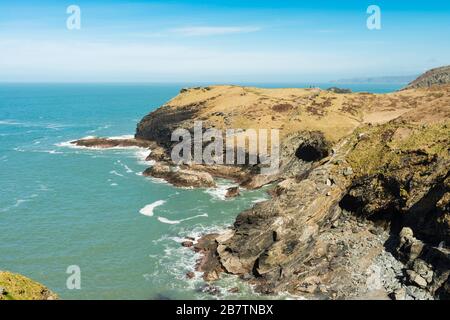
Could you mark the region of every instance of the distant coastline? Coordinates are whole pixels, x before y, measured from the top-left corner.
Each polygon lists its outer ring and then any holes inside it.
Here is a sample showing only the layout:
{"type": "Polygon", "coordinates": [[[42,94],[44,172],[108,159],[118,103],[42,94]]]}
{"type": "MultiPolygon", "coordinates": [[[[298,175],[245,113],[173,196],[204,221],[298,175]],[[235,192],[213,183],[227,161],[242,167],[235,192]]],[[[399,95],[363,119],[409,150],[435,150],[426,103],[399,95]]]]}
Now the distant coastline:
{"type": "Polygon", "coordinates": [[[408,76],[393,76],[371,77],[351,78],[334,80],[330,81],[331,83],[342,84],[407,84],[417,78],[417,75],[410,75],[408,76]]]}

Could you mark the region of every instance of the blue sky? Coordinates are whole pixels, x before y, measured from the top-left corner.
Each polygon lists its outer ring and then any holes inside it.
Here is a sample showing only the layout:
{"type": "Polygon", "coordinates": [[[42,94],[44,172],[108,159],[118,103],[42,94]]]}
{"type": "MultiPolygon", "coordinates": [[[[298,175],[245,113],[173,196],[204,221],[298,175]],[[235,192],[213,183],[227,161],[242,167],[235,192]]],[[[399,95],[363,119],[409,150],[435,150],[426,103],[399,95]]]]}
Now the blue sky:
{"type": "Polygon", "coordinates": [[[25,82],[224,82],[317,82],[343,78],[417,74],[432,67],[450,64],[450,1],[381,1],[375,0],[317,1],[218,1],[115,1],[111,0],[67,1],[19,1],[0,1],[0,81],[25,82]],[[370,30],[366,27],[367,7],[374,4],[381,8],[381,30],[370,30]],[[68,5],[78,5],[81,10],[81,30],[68,30],[66,26],[68,5]]]}

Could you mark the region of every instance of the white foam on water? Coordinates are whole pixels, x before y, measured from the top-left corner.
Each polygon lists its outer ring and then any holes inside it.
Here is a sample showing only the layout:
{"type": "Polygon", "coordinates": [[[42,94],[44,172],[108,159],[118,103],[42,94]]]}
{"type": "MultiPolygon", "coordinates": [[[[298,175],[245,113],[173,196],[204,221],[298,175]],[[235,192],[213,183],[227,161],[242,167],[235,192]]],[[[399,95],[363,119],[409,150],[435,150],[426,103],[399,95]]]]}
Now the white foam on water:
{"type": "Polygon", "coordinates": [[[13,208],[17,208],[22,205],[21,204],[32,201],[32,199],[36,198],[40,195],[34,193],[22,199],[16,199],[15,203],[11,205],[0,209],[0,212],[6,212],[13,208]]]}
{"type": "Polygon", "coordinates": [[[85,140],[98,138],[98,137],[93,135],[90,135],[83,137],[80,139],[78,140],[85,140]]]}
{"type": "Polygon", "coordinates": [[[113,136],[107,138],[109,139],[119,140],[134,139],[134,135],[123,135],[119,136],[113,136]]]}
{"type": "Polygon", "coordinates": [[[238,186],[237,184],[229,183],[218,183],[216,188],[209,188],[204,191],[213,197],[213,199],[220,200],[226,200],[226,198],[225,196],[227,192],[228,187],[229,188],[238,186]]]}
{"type": "Polygon", "coordinates": [[[4,120],[0,120],[0,125],[9,126],[16,126],[28,128],[29,127],[33,127],[44,128],[48,129],[59,130],[68,126],[56,123],[41,123],[27,122],[23,122],[11,119],[2,119],[4,120]]]}
{"type": "Polygon", "coordinates": [[[166,218],[162,217],[158,217],[157,219],[161,222],[167,224],[178,224],[182,221],[178,220],[170,220],[166,218]]]}
{"type": "Polygon", "coordinates": [[[44,128],[55,130],[60,130],[64,128],[65,126],[66,128],[66,126],[59,124],[49,124],[44,126],[46,127],[44,128]]]}
{"type": "Polygon", "coordinates": [[[16,147],[12,149],[15,151],[20,152],[25,152],[27,151],[19,147],[16,147]]]}
{"type": "Polygon", "coordinates": [[[186,221],[201,217],[208,217],[208,214],[204,213],[206,214],[202,214],[190,217],[184,219],[176,220],[170,220],[166,218],[162,217],[157,217],[158,220],[163,223],[170,224],[178,224],[184,221],[186,221]]]}
{"type": "Polygon", "coordinates": [[[110,186],[118,186],[118,184],[116,183],[111,183],[110,186]]]}
{"type": "Polygon", "coordinates": [[[0,120],[0,125],[19,125],[20,123],[12,121],[13,120],[0,120]]]}
{"type": "Polygon", "coordinates": [[[155,164],[155,161],[153,160],[146,161],[148,160],[146,160],[149,155],[150,155],[151,151],[152,150],[141,148],[139,150],[135,152],[134,156],[138,159],[138,163],[146,166],[155,164]]]}
{"type": "Polygon", "coordinates": [[[114,170],[113,170],[108,173],[118,176],[123,177],[125,176],[121,174],[114,170]]]}
{"type": "Polygon", "coordinates": [[[45,185],[44,184],[40,184],[38,190],[41,191],[47,191],[52,190],[50,189],[45,185]]]}
{"type": "MultiPolygon", "coordinates": [[[[86,136],[80,139],[66,141],[60,142],[55,144],[55,146],[60,147],[65,147],[75,149],[79,149],[102,150],[141,150],[143,149],[148,150],[148,149],[144,147],[134,146],[119,146],[104,148],[95,146],[89,147],[91,146],[82,146],[74,144],[73,143],[74,141],[81,140],[87,140],[99,138],[99,137],[90,135],[92,136],[86,136]]],[[[106,139],[123,140],[128,139],[132,139],[135,137],[132,135],[121,135],[123,136],[118,136],[106,137],[106,139]]]]}
{"type": "Polygon", "coordinates": [[[61,152],[54,150],[45,150],[41,151],[38,152],[42,152],[52,154],[63,154],[63,152],[61,152]]]}
{"type": "Polygon", "coordinates": [[[125,164],[121,163],[119,164],[125,169],[127,173],[134,173],[134,171],[125,164]]]}
{"type": "Polygon", "coordinates": [[[95,133],[95,132],[110,128],[110,125],[106,125],[98,127],[95,129],[87,131],[87,133],[95,133]]]}
{"type": "Polygon", "coordinates": [[[124,168],[127,174],[128,173],[134,173],[134,171],[125,164],[124,163],[123,164],[121,160],[117,160],[116,163],[117,164],[124,168]]]}
{"type": "MultiPolygon", "coordinates": [[[[149,176],[144,177],[149,180],[153,183],[158,184],[167,184],[165,185],[170,184],[167,181],[162,178],[157,178],[149,176]]],[[[144,175],[141,173],[136,173],[137,175],[142,176],[144,175]]]]}
{"type": "Polygon", "coordinates": [[[254,204],[262,202],[269,200],[266,198],[260,197],[262,198],[257,198],[253,200],[252,199],[252,203],[256,203],[254,204]]]}
{"type": "Polygon", "coordinates": [[[75,140],[69,140],[71,141],[66,141],[54,144],[55,146],[60,147],[66,148],[79,149],[98,149],[100,148],[96,148],[83,146],[76,145],[72,143],[75,140]]]}
{"type": "Polygon", "coordinates": [[[153,210],[157,207],[162,205],[166,203],[167,202],[163,200],[159,200],[157,201],[147,205],[141,209],[140,210],[139,212],[144,215],[149,217],[153,216],[153,210]]]}

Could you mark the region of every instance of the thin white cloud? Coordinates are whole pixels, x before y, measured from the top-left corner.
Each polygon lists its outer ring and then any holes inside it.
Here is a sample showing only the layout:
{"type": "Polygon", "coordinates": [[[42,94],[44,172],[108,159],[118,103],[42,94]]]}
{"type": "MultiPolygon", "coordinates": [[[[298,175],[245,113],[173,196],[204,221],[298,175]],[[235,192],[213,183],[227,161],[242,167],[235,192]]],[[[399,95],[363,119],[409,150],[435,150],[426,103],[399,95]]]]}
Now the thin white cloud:
{"type": "Polygon", "coordinates": [[[189,27],[175,28],[170,30],[171,33],[173,33],[185,36],[203,36],[224,35],[229,34],[248,33],[260,31],[261,29],[260,27],[244,26],[198,26],[196,27],[189,27]]]}

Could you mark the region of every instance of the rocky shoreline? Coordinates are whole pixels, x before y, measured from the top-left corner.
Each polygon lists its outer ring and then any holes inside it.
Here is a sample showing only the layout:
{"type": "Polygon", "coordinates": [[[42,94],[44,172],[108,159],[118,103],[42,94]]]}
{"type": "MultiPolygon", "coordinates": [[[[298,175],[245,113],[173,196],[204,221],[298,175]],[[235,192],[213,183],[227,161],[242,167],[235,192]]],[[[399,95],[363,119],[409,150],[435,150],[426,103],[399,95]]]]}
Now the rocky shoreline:
{"type": "MultiPolygon", "coordinates": [[[[288,293],[314,299],[450,299],[450,85],[444,83],[440,68],[439,85],[427,80],[434,72],[423,75],[419,82],[434,84],[381,95],[362,93],[339,93],[317,89],[264,89],[230,86],[183,89],[179,95],[141,120],[134,139],[122,142],[105,139],[73,142],[80,146],[138,146],[152,149],[149,158],[156,163],[143,173],[147,176],[161,178],[178,187],[212,188],[217,177],[233,180],[242,188],[254,189],[269,184],[271,198],[239,214],[233,226],[226,233],[205,235],[196,242],[188,240],[183,245],[202,254],[196,268],[207,282],[214,282],[224,273],[235,275],[252,285],[258,293],[267,294],[288,293]],[[259,174],[260,165],[205,165],[192,163],[176,165],[171,162],[170,151],[173,144],[169,134],[178,127],[192,130],[194,121],[202,120],[206,128],[279,128],[281,132],[280,169],[277,174],[267,176],[259,174]]],[[[229,190],[229,197],[238,195],[238,189],[229,190]]]]}

